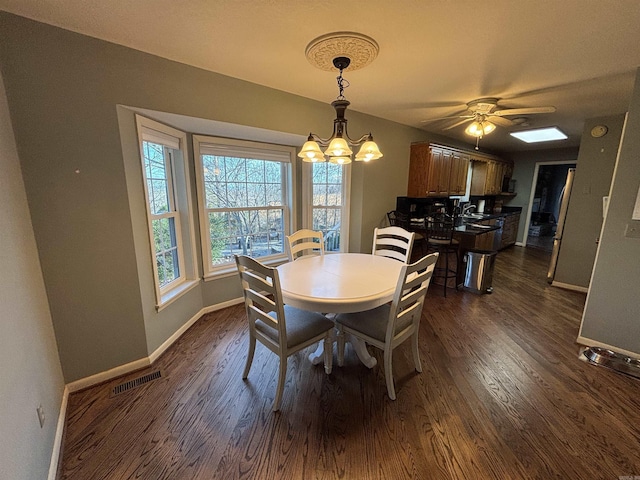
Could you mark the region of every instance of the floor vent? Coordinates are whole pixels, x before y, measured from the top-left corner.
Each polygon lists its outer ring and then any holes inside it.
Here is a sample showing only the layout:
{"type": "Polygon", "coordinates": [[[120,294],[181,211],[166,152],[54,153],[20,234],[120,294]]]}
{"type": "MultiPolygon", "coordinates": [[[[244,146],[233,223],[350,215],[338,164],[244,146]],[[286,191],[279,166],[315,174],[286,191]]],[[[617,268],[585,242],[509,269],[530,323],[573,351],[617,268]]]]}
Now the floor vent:
{"type": "Polygon", "coordinates": [[[122,393],[138,387],[161,377],[161,373],[159,370],[131,380],[121,384],[113,388],[111,395],[112,397],[118,395],[122,393]]]}

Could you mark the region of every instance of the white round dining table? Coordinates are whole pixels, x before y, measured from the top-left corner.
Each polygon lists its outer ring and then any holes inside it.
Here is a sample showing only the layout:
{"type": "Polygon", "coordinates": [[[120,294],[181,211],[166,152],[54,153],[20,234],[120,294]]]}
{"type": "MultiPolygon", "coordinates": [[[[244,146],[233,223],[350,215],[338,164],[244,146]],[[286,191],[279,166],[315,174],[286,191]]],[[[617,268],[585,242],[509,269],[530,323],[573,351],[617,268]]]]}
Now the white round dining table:
{"type": "MultiPolygon", "coordinates": [[[[277,266],[284,303],[301,309],[326,313],[350,313],[366,311],[375,308],[392,300],[403,263],[390,258],[369,254],[345,253],[338,253],[305,257],[277,266]]],[[[365,343],[351,336],[349,340],[361,361],[370,368],[376,365],[376,359],[368,354],[365,343]]],[[[314,365],[322,361],[323,347],[321,341],[317,350],[309,356],[314,365]]]]}

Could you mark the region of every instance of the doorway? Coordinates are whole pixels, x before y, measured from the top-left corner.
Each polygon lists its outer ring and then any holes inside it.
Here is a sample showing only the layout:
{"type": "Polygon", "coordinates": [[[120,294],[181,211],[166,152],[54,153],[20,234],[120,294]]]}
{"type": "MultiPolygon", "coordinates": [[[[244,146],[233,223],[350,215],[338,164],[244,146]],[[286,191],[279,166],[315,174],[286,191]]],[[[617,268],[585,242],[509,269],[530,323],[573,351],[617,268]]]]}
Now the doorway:
{"type": "Polygon", "coordinates": [[[553,249],[553,240],[559,218],[561,193],[566,181],[568,170],[576,166],[576,162],[537,162],[535,166],[525,229],[526,234],[524,245],[531,248],[536,248],[551,253],[553,249]]]}

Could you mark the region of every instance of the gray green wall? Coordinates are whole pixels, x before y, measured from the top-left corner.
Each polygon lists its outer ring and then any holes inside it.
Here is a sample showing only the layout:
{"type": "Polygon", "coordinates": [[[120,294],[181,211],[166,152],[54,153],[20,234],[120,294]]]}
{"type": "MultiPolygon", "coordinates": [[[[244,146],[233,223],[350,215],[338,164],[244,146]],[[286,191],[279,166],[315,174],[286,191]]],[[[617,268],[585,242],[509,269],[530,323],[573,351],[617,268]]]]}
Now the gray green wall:
{"type": "Polygon", "coordinates": [[[588,287],[595,259],[598,240],[602,226],[602,197],[609,194],[614,167],[619,149],[625,115],[617,115],[586,120],[582,135],[575,176],[555,274],[554,281],[573,286],[588,287]],[[594,125],[606,125],[609,129],[605,137],[593,138],[590,133],[594,125]]]}
{"type": "Polygon", "coordinates": [[[640,68],[636,75],[636,81],[611,187],[610,204],[603,228],[584,313],[578,341],[586,345],[610,346],[617,350],[623,350],[640,356],[640,251],[640,238],[627,238],[624,231],[630,226],[640,230],[640,221],[632,221],[632,214],[637,195],[640,188],[640,125],[640,68]]]}
{"type": "Polygon", "coordinates": [[[2,271],[0,278],[0,363],[2,370],[0,377],[0,436],[0,477],[15,480],[43,479],[47,478],[61,404],[64,384],[56,343],[32,226],[6,99],[4,85],[0,76],[0,206],[0,263],[2,271]],[[40,428],[36,411],[41,404],[45,414],[44,427],[40,428]]]}
{"type": "MultiPolygon", "coordinates": [[[[204,283],[157,314],[153,307],[150,255],[139,255],[149,247],[144,233],[142,185],[130,180],[138,165],[137,153],[131,155],[131,114],[116,107],[122,105],[302,135],[330,130],[335,113],[329,103],[318,102],[206,71],[2,12],[0,22],[3,39],[0,43],[0,67],[5,78],[8,102],[21,164],[65,380],[69,382],[145,358],[204,307],[236,298],[240,295],[237,279],[230,277],[204,283]]],[[[353,166],[350,251],[370,251],[372,230],[395,205],[395,197],[406,193],[409,143],[429,139],[424,132],[349,110],[349,128],[353,134],[372,131],[386,156],[373,164],[353,166]]]]}

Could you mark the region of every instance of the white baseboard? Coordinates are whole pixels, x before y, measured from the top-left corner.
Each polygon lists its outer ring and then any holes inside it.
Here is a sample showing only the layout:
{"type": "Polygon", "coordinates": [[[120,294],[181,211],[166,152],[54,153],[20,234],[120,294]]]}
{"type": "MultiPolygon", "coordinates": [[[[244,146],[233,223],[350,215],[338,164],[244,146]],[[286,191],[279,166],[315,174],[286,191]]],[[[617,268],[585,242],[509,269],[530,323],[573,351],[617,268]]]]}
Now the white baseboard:
{"type": "Polygon", "coordinates": [[[526,245],[526,243],[520,241],[516,241],[515,244],[516,246],[525,247],[526,245]]]}
{"type": "Polygon", "coordinates": [[[243,297],[234,299],[210,306],[204,307],[186,322],[158,348],[147,357],[98,373],[94,375],[77,380],[66,385],[70,393],[75,392],[132,372],[150,366],[200,318],[205,314],[239,304],[243,302],[243,297]]]}
{"type": "Polygon", "coordinates": [[[98,373],[94,375],[71,382],[66,385],[70,393],[78,391],[98,384],[140,369],[148,367],[151,363],[148,356],[147,357],[98,373]]]}
{"type": "Polygon", "coordinates": [[[64,432],[66,417],[67,403],[68,405],[69,390],[67,386],[65,386],[62,399],[56,428],[56,432],[50,462],[50,466],[48,476],[48,480],[57,480],[57,475],[64,432]]]}
{"type": "Polygon", "coordinates": [[[205,314],[209,313],[242,303],[244,301],[243,297],[238,298],[203,308],[184,324],[171,336],[153,352],[149,355],[148,359],[151,365],[174,343],[200,318],[205,314]]]}
{"type": "Polygon", "coordinates": [[[640,353],[627,350],[611,345],[598,341],[581,336],[578,336],[576,341],[577,343],[586,347],[596,347],[606,349],[628,357],[640,360],[640,353]]]}
{"type": "Polygon", "coordinates": [[[245,302],[243,297],[230,300],[203,308],[184,324],[159,347],[147,357],[80,379],[65,385],[58,420],[50,464],[48,480],[56,480],[59,460],[62,444],[69,394],[135,371],[150,366],[200,318],[206,314],[245,302]]]}
{"type": "Polygon", "coordinates": [[[584,293],[588,293],[588,287],[579,286],[565,283],[562,282],[552,281],[551,285],[556,287],[574,291],[584,293]]]}

